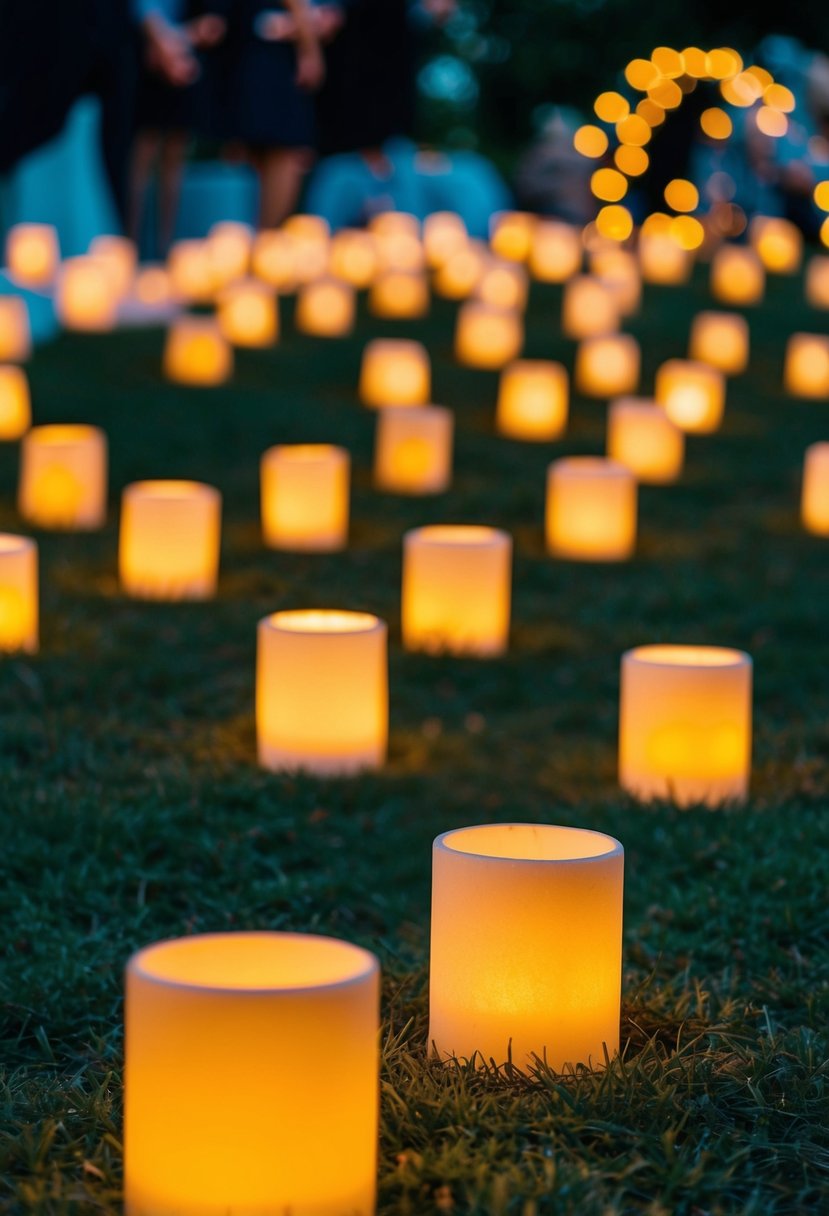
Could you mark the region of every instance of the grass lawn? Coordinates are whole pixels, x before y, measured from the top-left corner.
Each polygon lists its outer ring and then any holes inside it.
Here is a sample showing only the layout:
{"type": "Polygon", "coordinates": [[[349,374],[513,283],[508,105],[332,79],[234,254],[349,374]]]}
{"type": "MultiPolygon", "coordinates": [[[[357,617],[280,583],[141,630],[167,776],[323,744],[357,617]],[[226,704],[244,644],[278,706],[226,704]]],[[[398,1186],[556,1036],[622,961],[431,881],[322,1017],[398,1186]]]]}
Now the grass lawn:
{"type": "MultiPolygon", "coordinates": [[[[217,391],[182,390],[160,381],[161,331],[63,338],[38,352],[30,368],[36,421],[91,421],[109,433],[112,517],[103,533],[41,536],[42,653],[0,664],[0,1209],[11,1212],[116,1212],[119,1206],[123,964],[137,946],[172,935],[250,927],[330,932],[375,949],[385,969],[379,1212],[692,1216],[829,1212],[829,640],[829,545],[802,533],[798,520],[800,469],[805,446],[829,435],[829,404],[785,400],[780,389],[784,341],[792,330],[827,331],[827,318],[807,311],[800,280],[771,280],[765,306],[751,313],[752,370],[730,384],[724,430],[689,442],[686,472],[679,486],[641,491],[638,556],[623,566],[570,565],[545,556],[542,526],[546,463],[556,454],[603,451],[605,405],[575,398],[566,442],[523,446],[493,433],[496,376],[455,366],[450,349],[454,308],[438,300],[427,322],[384,325],[362,316],[353,340],[326,343],[295,336],[283,301],[284,340],[270,352],[240,352],[233,384],[217,391]],[[445,828],[505,818],[589,826],[616,835],[626,847],[623,1059],[604,1074],[505,1078],[426,1062],[430,841],[445,828]],[[390,623],[391,737],[389,765],[379,774],[332,782],[268,775],[255,765],[253,708],[255,623],[270,610],[311,605],[374,610],[390,623]],[[636,806],[618,792],[615,773],[619,657],[627,646],[664,639],[745,647],[755,658],[754,792],[749,806],[715,812],[636,806]],[[403,654],[398,627],[402,532],[426,522],[486,522],[510,529],[516,541],[512,643],[508,658],[486,662],[403,654]],[[147,605],[122,598],[116,580],[117,506],[122,486],[136,478],[195,476],[221,488],[225,513],[220,597],[209,604],[147,605]],[[432,500],[380,496],[370,487],[374,416],[355,399],[360,353],[369,336],[403,333],[424,339],[433,354],[434,398],[457,411],[456,474],[452,492],[432,500]],[[354,462],[352,542],[347,553],[310,557],[264,551],[258,524],[258,458],[270,443],[333,440],[350,447],[354,462]]],[[[687,292],[652,288],[631,328],[643,342],[645,392],[663,358],[684,355],[691,316],[710,302],[702,275],[687,292]]],[[[558,335],[559,291],[533,288],[526,353],[572,361],[574,347],[558,335]]],[[[0,453],[0,529],[20,530],[14,506],[18,450],[8,444],[0,453]]]]}

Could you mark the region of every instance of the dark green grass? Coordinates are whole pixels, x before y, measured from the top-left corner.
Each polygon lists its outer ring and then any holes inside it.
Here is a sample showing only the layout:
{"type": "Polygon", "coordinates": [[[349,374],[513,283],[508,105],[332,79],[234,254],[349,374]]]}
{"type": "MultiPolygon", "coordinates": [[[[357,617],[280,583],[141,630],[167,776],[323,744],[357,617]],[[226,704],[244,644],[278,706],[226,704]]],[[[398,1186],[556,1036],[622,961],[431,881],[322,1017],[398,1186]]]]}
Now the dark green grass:
{"type": "MultiPolygon", "coordinates": [[[[779,390],[785,336],[794,329],[826,330],[825,320],[806,311],[800,281],[771,281],[766,306],[752,314],[752,371],[731,384],[723,432],[691,443],[681,485],[641,492],[638,556],[619,568],[551,562],[543,551],[544,468],[553,454],[602,451],[605,406],[576,399],[566,442],[536,447],[498,439],[492,429],[496,377],[456,367],[451,359],[452,308],[437,301],[428,322],[395,328],[361,320],[353,341],[325,344],[293,336],[284,305],[285,338],[273,352],[240,354],[234,384],[219,391],[181,391],[159,380],[160,332],[63,339],[38,352],[31,369],[36,419],[98,422],[111,438],[112,510],[108,528],[94,536],[42,536],[42,654],[0,666],[0,1018],[0,1206],[12,1212],[116,1211],[120,1192],[121,969],[131,950],[159,936],[264,926],[334,933],[376,949],[385,967],[380,1188],[381,1213],[755,1214],[829,1211],[829,816],[826,809],[829,744],[829,547],[799,530],[799,471],[806,444],[829,436],[829,404],[786,401],[779,390]],[[446,827],[500,819],[548,820],[592,827],[616,834],[627,848],[623,1060],[601,1076],[504,1078],[426,1062],[430,842],[446,827]],[[255,766],[253,708],[255,622],[268,611],[296,605],[373,609],[391,623],[391,742],[388,768],[355,781],[326,783],[266,775],[255,766]],[[627,646],[660,639],[744,646],[755,656],[755,767],[751,805],[714,813],[633,806],[615,788],[618,659],[627,646]],[[513,643],[508,658],[482,663],[402,654],[398,635],[401,532],[428,521],[481,521],[509,527],[516,539],[513,643]],[[121,598],[116,581],[117,500],[124,483],[145,476],[193,476],[220,486],[226,505],[220,598],[205,605],[143,605],[121,598]],[[406,332],[428,341],[434,360],[435,399],[457,410],[456,476],[452,492],[432,501],[376,495],[369,482],[374,416],[355,401],[362,343],[380,332],[406,332]],[[352,543],[346,554],[311,558],[263,551],[258,530],[258,457],[271,442],[307,440],[344,442],[355,457],[352,543]]],[[[709,303],[701,278],[688,293],[651,290],[632,329],[643,340],[645,391],[660,360],[684,353],[691,314],[709,303]]],[[[572,362],[572,347],[557,335],[558,292],[533,290],[526,351],[572,362]]],[[[13,505],[17,450],[0,451],[0,528],[19,529],[13,505]]]]}

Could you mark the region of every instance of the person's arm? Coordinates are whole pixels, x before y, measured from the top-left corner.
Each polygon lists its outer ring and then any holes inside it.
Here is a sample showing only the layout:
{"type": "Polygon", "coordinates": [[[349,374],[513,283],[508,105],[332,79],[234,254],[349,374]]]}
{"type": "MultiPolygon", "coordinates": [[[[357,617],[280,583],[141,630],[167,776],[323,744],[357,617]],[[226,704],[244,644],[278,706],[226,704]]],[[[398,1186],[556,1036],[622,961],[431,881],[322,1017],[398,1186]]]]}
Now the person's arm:
{"type": "Polygon", "coordinates": [[[312,90],[318,89],[324,80],[325,66],[320,44],[307,0],[283,0],[293,19],[297,52],[297,62],[296,83],[301,89],[312,90]]]}

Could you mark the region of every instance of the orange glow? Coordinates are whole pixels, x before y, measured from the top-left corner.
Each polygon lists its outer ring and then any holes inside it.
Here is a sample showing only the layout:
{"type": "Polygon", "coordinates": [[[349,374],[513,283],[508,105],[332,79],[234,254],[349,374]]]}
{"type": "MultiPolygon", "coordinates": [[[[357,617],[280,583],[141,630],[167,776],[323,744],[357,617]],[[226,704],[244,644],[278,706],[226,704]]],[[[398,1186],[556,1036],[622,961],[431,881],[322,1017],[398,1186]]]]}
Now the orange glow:
{"type": "Polygon", "coordinates": [[[763,92],[763,98],[765,105],[785,113],[791,113],[795,108],[795,97],[790,89],[778,83],[770,83],[763,92]]]}
{"type": "Polygon", "coordinates": [[[752,662],[744,652],[712,647],[643,646],[625,653],[622,662],[620,714],[619,777],[621,786],[639,800],[667,799],[681,805],[704,803],[713,806],[728,800],[744,800],[748,792],[751,762],[751,730],[752,662]]]}
{"type": "Polygon", "coordinates": [[[731,119],[725,111],[718,107],[712,107],[705,110],[700,117],[700,126],[706,136],[718,140],[725,140],[731,136],[733,129],[733,124],[731,119]]]}
{"type": "Polygon", "coordinates": [[[582,1064],[598,1069],[618,1052],[621,992],[623,851],[617,840],[599,833],[544,824],[494,824],[448,832],[434,840],[433,854],[429,1040],[441,1059],[456,1057],[501,1065],[509,1058],[515,1068],[527,1070],[537,1055],[558,1072],[582,1064]]]}
{"type": "Polygon", "coordinates": [[[602,208],[596,218],[596,226],[600,235],[609,239],[621,242],[627,239],[631,235],[633,228],[633,222],[631,214],[623,205],[610,205],[602,208]]]}
{"type": "Polygon", "coordinates": [[[688,280],[691,273],[693,262],[689,254],[670,234],[670,220],[667,233],[641,230],[638,249],[640,267],[643,279],[648,283],[664,285],[684,285],[688,280]]]}
{"type": "Polygon", "coordinates": [[[703,243],[705,236],[705,229],[700,221],[690,215],[678,215],[672,219],[669,231],[670,236],[683,250],[692,251],[699,248],[703,243]]]}
{"type": "Polygon", "coordinates": [[[38,555],[36,543],[30,539],[5,533],[0,535],[0,652],[10,653],[22,651],[32,653],[38,650],[38,555]]]}
{"type": "Polygon", "coordinates": [[[214,281],[211,261],[206,242],[199,240],[181,240],[171,246],[168,257],[167,266],[174,296],[182,302],[201,303],[210,301],[213,297],[216,285],[214,281]]]}
{"type": "Polygon", "coordinates": [[[94,332],[105,332],[114,328],[117,320],[118,297],[114,281],[105,261],[88,255],[68,259],[62,263],[58,273],[55,296],[55,310],[62,327],[71,330],[94,332]]]}
{"type": "Polygon", "coordinates": [[[149,307],[154,307],[169,304],[172,299],[172,286],[168,272],[162,265],[145,265],[137,270],[134,283],[134,297],[140,303],[149,307]]]}
{"type": "Polygon", "coordinates": [[[446,262],[436,271],[433,284],[435,292],[445,298],[456,299],[469,298],[484,272],[490,256],[487,247],[479,242],[470,242],[466,247],[452,254],[446,262]]]}
{"type": "MultiPolygon", "coordinates": [[[[284,293],[295,290],[297,280],[297,252],[295,243],[287,233],[277,230],[266,230],[257,233],[254,239],[251,255],[251,269],[253,274],[278,292],[284,293]]],[[[348,278],[347,274],[340,274],[342,278],[348,278]]]]}
{"type": "Polygon", "coordinates": [[[569,280],[564,287],[562,306],[562,332],[569,338],[580,339],[615,332],[619,329],[620,315],[619,305],[612,287],[594,276],[580,275],[569,280]]]}
{"type": "Polygon", "coordinates": [[[331,238],[329,269],[331,275],[348,283],[358,290],[368,288],[373,281],[377,271],[378,259],[375,239],[371,233],[358,229],[342,229],[331,238]]]}
{"type": "Polygon", "coordinates": [[[107,479],[107,442],[103,432],[94,426],[60,424],[34,427],[22,438],[18,506],[21,516],[36,527],[66,530],[92,530],[102,527],[106,519],[107,479]]]}
{"type": "Polygon", "coordinates": [[[683,70],[688,76],[698,79],[703,78],[706,74],[707,67],[705,52],[697,47],[691,46],[684,49],[681,54],[683,70]]]}
{"type": "Polygon", "coordinates": [[[111,287],[117,300],[121,301],[132,292],[137,268],[138,251],[134,243],[125,237],[104,234],[94,237],[89,246],[89,254],[105,266],[110,278],[111,287]]]}
{"type": "Polygon", "coordinates": [[[743,64],[741,56],[731,48],[724,47],[711,50],[706,56],[706,74],[713,79],[722,80],[734,76],[742,70],[743,64]]]}
{"type": "Polygon", "coordinates": [[[262,527],[265,544],[271,548],[306,552],[339,550],[346,547],[348,540],[350,488],[350,455],[345,449],[327,444],[305,444],[301,445],[278,445],[265,452],[261,461],[261,505],[262,527]]]}
{"type": "Polygon", "coordinates": [[[449,211],[431,213],[425,217],[423,227],[423,244],[427,265],[434,270],[445,264],[452,255],[466,248],[469,239],[465,224],[460,215],[449,211]]]}
{"type": "Polygon", "coordinates": [[[505,212],[495,217],[490,244],[493,252],[500,257],[513,261],[526,262],[531,250],[537,217],[523,212],[505,212]]]}
{"type": "Polygon", "coordinates": [[[20,295],[0,296],[0,363],[23,362],[29,358],[32,348],[28,309],[26,302],[20,295]]]}
{"type": "Polygon", "coordinates": [[[618,92],[610,91],[599,94],[594,103],[594,111],[599,119],[604,122],[614,124],[626,118],[630,111],[629,102],[618,92]]]}
{"type": "Polygon", "coordinates": [[[213,317],[184,316],[173,321],[168,329],[163,358],[163,367],[166,378],[176,383],[200,387],[212,387],[225,383],[233,373],[233,351],[213,317]]]}
{"type": "Polygon", "coordinates": [[[241,279],[230,284],[223,289],[219,297],[216,316],[219,330],[226,339],[235,346],[254,348],[272,346],[278,338],[279,317],[274,290],[267,285],[251,279],[247,280],[241,279]]]}
{"type": "Polygon", "coordinates": [[[722,372],[706,364],[672,358],[661,365],[656,374],[655,398],[671,420],[684,431],[692,433],[711,433],[719,429],[723,417],[725,402],[725,382],[722,372]]]}
{"type": "Polygon", "coordinates": [[[829,247],[829,216],[822,223],[820,229],[820,238],[823,245],[829,247]]]}
{"type": "Polygon", "coordinates": [[[576,355],[574,379],[578,393],[590,397],[607,398],[633,392],[637,389],[640,375],[640,349],[637,340],[629,334],[613,334],[585,339],[580,343],[576,355]]]}
{"type": "Polygon", "coordinates": [[[427,404],[431,390],[431,376],[429,356],[422,344],[413,340],[375,339],[368,343],[364,349],[360,373],[359,394],[364,404],[376,407],[393,405],[410,406],[427,404]]]}
{"type": "Polygon", "coordinates": [[[543,282],[564,282],[579,272],[581,268],[583,254],[580,233],[576,227],[559,221],[549,220],[540,220],[534,230],[532,247],[529,260],[530,273],[536,279],[543,282]]]}
{"type": "Polygon", "coordinates": [[[697,362],[704,363],[721,371],[727,375],[737,375],[745,371],[748,365],[749,353],[749,330],[747,320],[738,313],[702,312],[697,314],[692,323],[689,346],[689,358],[697,362]]]}
{"type": "Polygon", "coordinates": [[[618,169],[629,177],[640,176],[649,168],[650,159],[646,151],[642,148],[637,148],[625,145],[616,149],[614,153],[614,161],[618,169]]]}
{"type": "Polygon", "coordinates": [[[779,111],[762,105],[756,112],[755,119],[758,129],[764,134],[770,137],[779,138],[785,135],[788,129],[788,120],[785,115],[779,111]]]}
{"type": "Polygon", "coordinates": [[[612,402],[608,413],[607,450],[608,458],[630,469],[639,482],[650,484],[666,484],[676,481],[681,473],[684,460],[684,434],[654,402],[636,398],[621,398],[612,402]]]}
{"type": "Polygon", "coordinates": [[[569,392],[567,370],[559,363],[535,360],[518,360],[505,367],[501,375],[497,404],[496,425],[500,433],[514,439],[534,441],[547,441],[558,438],[563,434],[567,423],[569,392]]]}
{"type": "Polygon", "coordinates": [[[388,492],[419,495],[441,493],[448,489],[451,481],[454,420],[452,412],[442,407],[429,405],[420,407],[388,407],[379,411],[377,422],[374,469],[374,480],[377,487],[388,492]]]}
{"type": "Polygon", "coordinates": [[[695,210],[699,204],[699,194],[693,183],[685,179],[673,179],[666,186],[664,190],[665,201],[674,211],[683,212],[690,212],[695,210]]]}
{"type": "Polygon", "coordinates": [[[253,240],[253,231],[247,224],[231,221],[223,221],[212,225],[205,242],[205,247],[210,266],[210,274],[214,287],[222,287],[245,277],[249,270],[253,240]]]}
{"type": "Polygon", "coordinates": [[[806,452],[804,461],[801,506],[801,516],[803,525],[806,531],[824,537],[829,536],[829,443],[821,442],[810,445],[806,452]]]}
{"type": "Polygon", "coordinates": [[[371,285],[369,296],[369,310],[373,316],[392,319],[414,319],[422,317],[428,313],[430,302],[428,281],[424,273],[417,271],[386,270],[378,274],[371,285]]]}
{"type": "Polygon", "coordinates": [[[625,316],[633,315],[638,309],[641,299],[642,283],[637,260],[634,253],[614,245],[607,248],[597,250],[591,255],[590,264],[591,273],[611,288],[614,293],[620,312],[625,316]]]}
{"type": "Polygon", "coordinates": [[[620,142],[624,144],[639,147],[643,147],[650,141],[652,133],[651,127],[645,119],[637,114],[632,114],[616,123],[616,135],[620,142]]]}
{"type": "Polygon", "coordinates": [[[635,89],[639,91],[645,91],[659,79],[660,69],[648,59],[637,58],[629,62],[625,69],[625,77],[628,83],[635,89]]]}
{"type": "Polygon", "coordinates": [[[37,290],[50,286],[54,280],[60,260],[57,232],[52,224],[21,223],[12,226],[7,233],[5,251],[6,264],[11,278],[20,285],[37,290]]]}
{"type": "Polygon", "coordinates": [[[133,955],[127,967],[124,1147],[124,1196],[127,1213],[160,1216],[204,1216],[208,1213],[290,1213],[294,1216],[370,1216],[375,1207],[378,1104],[379,967],[375,958],[364,950],[335,939],[297,934],[249,932],[188,937],[154,944],[133,955]],[[320,1051],[321,1042],[332,1044],[332,1051],[320,1051]]]}
{"type": "Polygon", "coordinates": [[[129,484],[123,492],[119,542],[119,571],[122,588],[129,597],[152,600],[203,600],[215,596],[218,576],[221,523],[221,495],[213,487],[192,481],[158,480],[129,484]]]}
{"type": "Polygon", "coordinates": [[[356,313],[356,300],[354,288],[349,284],[333,278],[320,278],[303,284],[300,288],[297,296],[294,318],[295,327],[299,332],[317,337],[336,338],[346,336],[353,330],[356,313]]]}
{"type": "Polygon", "coordinates": [[[624,175],[617,170],[608,168],[603,168],[594,172],[591,178],[591,188],[594,195],[599,199],[610,202],[617,202],[627,194],[628,183],[624,175]]]}
{"type": "Polygon", "coordinates": [[[504,653],[508,646],[511,592],[512,538],[501,530],[479,526],[452,526],[438,525],[413,530],[405,533],[402,592],[402,633],[404,646],[407,650],[481,657],[492,657],[504,653]]]}
{"type": "Polygon", "coordinates": [[[823,256],[813,256],[809,261],[807,268],[805,286],[806,299],[812,307],[820,309],[829,309],[829,257],[823,256]]]}
{"type": "Polygon", "coordinates": [[[685,69],[682,55],[674,49],[666,46],[661,46],[654,49],[651,56],[651,60],[656,69],[661,76],[671,79],[681,76],[685,69]]]}
{"type": "Polygon", "coordinates": [[[546,539],[549,552],[559,558],[590,561],[620,561],[630,559],[635,548],[637,521],[637,482],[629,469],[613,461],[597,457],[569,457],[556,460],[548,467],[546,510],[546,539]]]}
{"type": "Polygon", "coordinates": [[[31,411],[29,387],[25,373],[18,367],[0,365],[0,441],[12,441],[21,438],[31,426],[31,411]]]}
{"type": "Polygon", "coordinates": [[[725,244],[719,248],[712,258],[710,274],[710,288],[713,296],[721,302],[744,307],[760,303],[765,291],[765,273],[762,263],[753,249],[742,246],[725,244]]]}
{"type": "Polygon", "coordinates": [[[578,152],[586,157],[594,159],[602,157],[608,149],[608,139],[606,134],[600,127],[590,124],[581,126],[576,132],[573,141],[574,147],[578,152]]]}
{"type": "Polygon", "coordinates": [[[681,104],[683,97],[683,92],[675,80],[663,80],[648,89],[648,99],[663,110],[674,110],[681,104]]]}
{"type": "Polygon", "coordinates": [[[763,87],[755,75],[747,71],[738,74],[731,79],[723,80],[720,84],[720,91],[722,98],[730,104],[740,108],[746,108],[751,106],[762,96],[763,87]]]}
{"type": "Polygon", "coordinates": [[[814,202],[820,210],[829,211],[829,180],[825,180],[820,182],[815,186],[813,194],[814,202]]]}
{"type": "Polygon", "coordinates": [[[524,340],[524,326],[520,314],[514,310],[502,309],[477,301],[469,301],[461,305],[458,311],[455,334],[455,355],[459,362],[468,366],[486,369],[497,369],[514,359],[520,354],[524,340]]]}
{"type": "Polygon", "coordinates": [[[256,713],[259,763],[274,772],[303,770],[322,776],[343,776],[383,765],[386,756],[388,727],[387,633],[386,624],[371,614],[324,610],[277,612],[259,622],[257,640],[256,713]]]}
{"type": "Polygon", "coordinates": [[[814,399],[829,399],[829,337],[815,334],[795,333],[789,337],[786,349],[784,372],[784,384],[786,392],[792,396],[814,399]]]}
{"type": "MultiPolygon", "coordinates": [[[[660,126],[665,120],[665,108],[649,96],[642,99],[636,106],[636,114],[643,119],[652,128],[660,126]]],[[[628,150],[647,156],[643,149],[625,145],[628,150]]]]}
{"type": "Polygon", "coordinates": [[[511,262],[492,259],[481,276],[475,288],[474,295],[478,299],[494,308],[523,311],[527,305],[528,287],[528,275],[524,266],[511,262]]]}
{"type": "Polygon", "coordinates": [[[796,225],[782,218],[774,217],[754,216],[749,227],[749,240],[767,271],[780,274],[794,274],[800,269],[803,253],[803,237],[796,225]]]}

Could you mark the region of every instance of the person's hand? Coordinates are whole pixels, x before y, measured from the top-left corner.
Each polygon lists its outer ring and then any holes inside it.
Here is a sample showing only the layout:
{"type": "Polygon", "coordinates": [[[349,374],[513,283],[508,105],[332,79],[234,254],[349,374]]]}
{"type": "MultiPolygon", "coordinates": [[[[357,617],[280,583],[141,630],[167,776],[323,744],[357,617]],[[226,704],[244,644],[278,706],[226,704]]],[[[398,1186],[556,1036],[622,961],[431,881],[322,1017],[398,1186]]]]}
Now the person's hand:
{"type": "Polygon", "coordinates": [[[323,82],[325,74],[325,64],[321,49],[318,42],[314,40],[298,45],[297,50],[297,65],[295,77],[295,84],[304,91],[314,91],[320,88],[323,82]]]}
{"type": "Polygon", "coordinates": [[[432,21],[439,25],[443,25],[454,15],[457,10],[457,0],[422,0],[424,9],[432,21]]]}
{"type": "Polygon", "coordinates": [[[207,13],[189,22],[186,28],[192,45],[201,48],[210,48],[215,46],[224,39],[227,29],[227,23],[224,17],[213,13],[207,13]]]}
{"type": "Polygon", "coordinates": [[[292,14],[275,10],[265,10],[258,15],[255,21],[255,31],[258,37],[267,41],[290,41],[297,37],[296,23],[292,14]]]}
{"type": "Polygon", "coordinates": [[[343,26],[345,18],[342,8],[336,4],[323,4],[313,7],[310,14],[314,24],[315,31],[321,42],[325,43],[331,40],[343,26]]]}
{"type": "Polygon", "coordinates": [[[162,20],[151,20],[145,24],[145,32],[147,39],[146,53],[148,65],[174,87],[186,87],[197,79],[200,69],[186,33],[162,20]]]}

